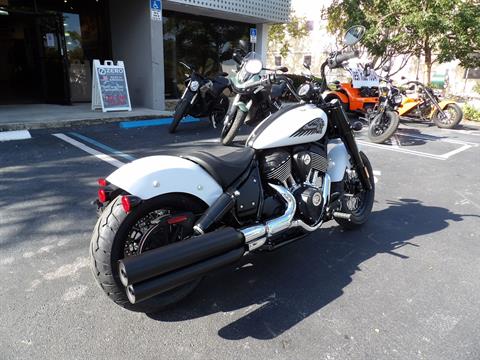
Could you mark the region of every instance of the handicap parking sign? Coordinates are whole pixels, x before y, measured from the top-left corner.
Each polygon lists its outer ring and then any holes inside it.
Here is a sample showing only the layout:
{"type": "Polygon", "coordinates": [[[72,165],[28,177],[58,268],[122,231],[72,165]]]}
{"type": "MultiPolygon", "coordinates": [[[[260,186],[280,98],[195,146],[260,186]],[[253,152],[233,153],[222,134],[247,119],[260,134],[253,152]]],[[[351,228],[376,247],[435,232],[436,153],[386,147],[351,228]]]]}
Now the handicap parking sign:
{"type": "Polygon", "coordinates": [[[250,42],[252,43],[256,43],[257,37],[257,29],[255,28],[250,28],[250,42]]]}
{"type": "Polygon", "coordinates": [[[151,19],[154,21],[162,21],[162,7],[161,0],[150,0],[151,10],[151,19]]]}

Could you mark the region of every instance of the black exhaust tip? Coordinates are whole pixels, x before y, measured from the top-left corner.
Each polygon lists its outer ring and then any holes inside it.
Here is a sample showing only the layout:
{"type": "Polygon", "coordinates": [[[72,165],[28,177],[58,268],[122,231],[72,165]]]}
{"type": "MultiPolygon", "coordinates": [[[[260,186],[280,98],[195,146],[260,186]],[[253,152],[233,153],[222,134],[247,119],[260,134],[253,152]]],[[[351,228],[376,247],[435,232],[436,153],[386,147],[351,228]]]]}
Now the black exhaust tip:
{"type": "Polygon", "coordinates": [[[143,282],[128,286],[126,289],[126,293],[129,301],[133,304],[146,300],[154,296],[158,295],[194,280],[207,273],[237,261],[242,257],[246,250],[242,247],[230,251],[226,253],[195,264],[143,282]]]}
{"type": "Polygon", "coordinates": [[[121,283],[126,287],[130,285],[142,282],[170,272],[227,252],[245,245],[245,240],[243,234],[232,227],[228,227],[213,232],[145,252],[139,255],[126,258],[119,261],[118,266],[119,275],[121,283]]]}

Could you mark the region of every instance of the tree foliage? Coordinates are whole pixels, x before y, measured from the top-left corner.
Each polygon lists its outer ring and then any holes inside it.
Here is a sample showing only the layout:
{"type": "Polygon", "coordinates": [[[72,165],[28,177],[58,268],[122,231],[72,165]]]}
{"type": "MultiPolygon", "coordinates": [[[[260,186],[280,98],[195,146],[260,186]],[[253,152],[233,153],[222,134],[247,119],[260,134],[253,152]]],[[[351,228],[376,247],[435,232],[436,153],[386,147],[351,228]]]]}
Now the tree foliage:
{"type": "Polygon", "coordinates": [[[407,62],[411,56],[424,56],[427,69],[428,82],[430,81],[432,64],[437,61],[441,62],[459,59],[462,66],[469,67],[480,66],[480,0],[334,0],[327,12],[329,21],[328,27],[331,32],[337,35],[354,24],[364,25],[367,29],[366,35],[363,44],[378,66],[388,62],[390,58],[399,56],[403,57],[403,67],[407,62]]]}
{"type": "Polygon", "coordinates": [[[298,17],[291,13],[290,19],[288,23],[271,25],[269,29],[268,39],[272,44],[274,48],[279,48],[279,52],[282,57],[286,57],[288,55],[290,48],[290,41],[297,41],[307,36],[308,35],[307,20],[302,17],[298,17]]]}

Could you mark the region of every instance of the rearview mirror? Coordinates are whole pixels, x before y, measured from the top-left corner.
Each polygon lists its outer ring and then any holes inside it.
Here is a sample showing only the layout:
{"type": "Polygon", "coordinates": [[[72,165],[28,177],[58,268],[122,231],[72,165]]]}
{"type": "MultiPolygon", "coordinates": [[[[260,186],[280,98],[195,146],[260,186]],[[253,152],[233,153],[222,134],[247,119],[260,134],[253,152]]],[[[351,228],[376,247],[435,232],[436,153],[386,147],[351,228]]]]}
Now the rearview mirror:
{"type": "Polygon", "coordinates": [[[352,46],[358,43],[363,37],[365,33],[366,29],[365,27],[360,25],[356,25],[349,28],[345,34],[343,41],[346,46],[352,46]]]}

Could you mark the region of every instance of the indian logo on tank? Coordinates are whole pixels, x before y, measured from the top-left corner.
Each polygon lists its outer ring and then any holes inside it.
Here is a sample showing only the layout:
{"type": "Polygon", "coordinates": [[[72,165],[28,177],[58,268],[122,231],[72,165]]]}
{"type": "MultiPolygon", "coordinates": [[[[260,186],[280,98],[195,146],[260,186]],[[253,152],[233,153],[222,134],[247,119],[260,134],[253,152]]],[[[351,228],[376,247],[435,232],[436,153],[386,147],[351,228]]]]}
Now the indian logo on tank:
{"type": "Polygon", "coordinates": [[[297,137],[310,135],[317,134],[321,134],[323,129],[325,125],[323,119],[321,118],[316,118],[306,124],[301,128],[291,135],[290,137],[297,137]]]}

